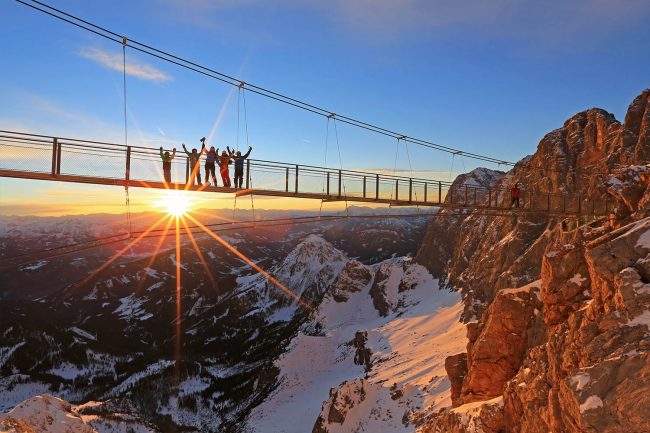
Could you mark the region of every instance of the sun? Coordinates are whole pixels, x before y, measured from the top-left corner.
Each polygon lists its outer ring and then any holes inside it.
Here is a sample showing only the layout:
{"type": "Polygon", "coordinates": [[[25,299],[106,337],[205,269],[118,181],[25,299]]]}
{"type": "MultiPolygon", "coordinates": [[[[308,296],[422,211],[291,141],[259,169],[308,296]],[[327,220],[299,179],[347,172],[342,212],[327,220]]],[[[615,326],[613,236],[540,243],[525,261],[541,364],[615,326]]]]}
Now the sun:
{"type": "Polygon", "coordinates": [[[178,217],[185,215],[189,211],[191,206],[190,201],[186,194],[181,191],[170,191],[160,200],[158,204],[160,208],[161,208],[169,214],[173,216],[178,217]]]}

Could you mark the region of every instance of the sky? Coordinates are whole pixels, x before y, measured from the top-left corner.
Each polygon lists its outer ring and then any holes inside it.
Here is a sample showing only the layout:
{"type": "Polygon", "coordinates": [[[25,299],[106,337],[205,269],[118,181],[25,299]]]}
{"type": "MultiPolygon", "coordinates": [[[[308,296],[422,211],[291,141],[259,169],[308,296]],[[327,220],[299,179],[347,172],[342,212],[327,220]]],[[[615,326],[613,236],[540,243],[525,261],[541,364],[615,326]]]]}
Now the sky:
{"type": "MultiPolygon", "coordinates": [[[[514,162],[534,152],[540,139],[575,113],[597,105],[622,120],[631,100],[650,85],[650,3],[646,0],[492,0],[311,0],[166,0],[114,1],[58,0],[51,5],[130,37],[250,82],[348,116],[443,145],[514,162]]],[[[247,140],[241,103],[235,88],[127,49],[127,94],[129,143],[154,148],[196,144],[203,135],[216,147],[253,145],[253,158],[363,170],[403,170],[420,177],[448,180],[483,163],[412,145],[398,147],[395,140],[338,123],[340,156],[325,119],[251,94],[246,95],[247,140]],[[239,139],[237,122],[239,101],[239,139]]],[[[0,2],[0,48],[3,58],[0,74],[0,129],[123,143],[122,47],[11,1],[0,2]]],[[[124,191],[114,187],[94,187],[49,182],[0,179],[0,214],[56,214],[124,211],[124,191]]],[[[319,202],[259,199],[259,208],[318,208],[319,202]]],[[[131,201],[137,209],[146,210],[156,199],[151,191],[132,190],[131,201]]],[[[215,207],[233,207],[231,195],[202,194],[199,199],[215,207]]]]}

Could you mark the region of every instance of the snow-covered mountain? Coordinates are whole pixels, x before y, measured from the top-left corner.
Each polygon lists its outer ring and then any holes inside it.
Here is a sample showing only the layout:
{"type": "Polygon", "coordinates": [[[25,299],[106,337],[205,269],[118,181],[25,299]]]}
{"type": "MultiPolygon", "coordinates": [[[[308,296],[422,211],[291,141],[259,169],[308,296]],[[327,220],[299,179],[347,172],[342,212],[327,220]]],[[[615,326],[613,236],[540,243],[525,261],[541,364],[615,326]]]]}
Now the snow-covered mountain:
{"type": "MultiPolygon", "coordinates": [[[[164,242],[157,257],[129,253],[96,277],[78,283],[83,271],[73,277],[59,273],[61,280],[70,282],[48,295],[32,298],[13,295],[1,301],[0,334],[0,411],[6,411],[34,395],[50,393],[80,406],[79,414],[96,417],[91,424],[97,429],[116,413],[125,415],[120,425],[137,425],[164,431],[179,429],[209,431],[237,431],[250,411],[265,399],[279,384],[279,369],[274,363],[310,315],[330,289],[350,259],[372,263],[377,253],[356,243],[342,252],[350,240],[336,247],[325,239],[341,228],[325,223],[321,226],[233,233],[225,238],[236,248],[268,271],[310,308],[303,307],[264,277],[254,272],[237,257],[205,237],[197,237],[197,243],[207,264],[207,270],[188,241],[182,244],[180,318],[176,316],[175,250],[164,242]]],[[[400,224],[401,232],[376,241],[388,254],[397,239],[412,254],[417,250],[419,237],[425,228],[426,218],[414,218],[400,224]]],[[[360,234],[366,231],[390,233],[396,225],[375,220],[355,220],[347,228],[360,234]]],[[[18,278],[62,267],[54,261],[34,270],[20,270],[9,274],[18,278]]],[[[88,261],[98,266],[102,263],[99,258],[88,261]]],[[[111,429],[122,432],[113,422],[111,429]]]]}
{"type": "Polygon", "coordinates": [[[304,325],[275,364],[280,370],[280,385],[267,400],[253,410],[247,421],[246,431],[304,432],[313,427],[315,432],[366,431],[381,432],[414,431],[413,418],[450,403],[449,385],[444,368],[445,357],[466,346],[465,326],[458,321],[461,309],[459,296],[454,292],[440,289],[426,269],[409,259],[395,259],[367,267],[351,260],[336,280],[337,291],[329,291],[309,322],[304,325]],[[341,298],[342,281],[350,290],[341,298]],[[375,307],[379,305],[388,305],[387,311],[375,307]],[[383,290],[371,292],[378,285],[382,285],[383,290]]]}

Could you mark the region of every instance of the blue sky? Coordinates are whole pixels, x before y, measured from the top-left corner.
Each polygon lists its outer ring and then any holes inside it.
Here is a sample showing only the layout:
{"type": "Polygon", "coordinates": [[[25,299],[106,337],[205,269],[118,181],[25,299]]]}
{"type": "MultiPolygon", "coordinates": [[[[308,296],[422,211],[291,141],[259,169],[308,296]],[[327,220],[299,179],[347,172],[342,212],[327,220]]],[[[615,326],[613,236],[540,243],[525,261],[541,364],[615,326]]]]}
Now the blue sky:
{"type": "MultiPolygon", "coordinates": [[[[386,0],[274,1],[252,0],[185,0],[99,1],[59,0],[52,5],[137,39],[251,82],[308,101],[334,111],[441,144],[513,161],[533,152],[540,138],[576,112],[596,105],[612,112],[621,120],[630,101],[650,84],[650,3],[644,0],[497,1],[386,0]]],[[[4,61],[0,73],[0,128],[119,142],[123,140],[121,61],[121,47],[10,1],[0,3],[0,47],[4,61]]],[[[127,52],[130,139],[153,148],[161,144],[194,143],[205,134],[216,146],[235,145],[237,133],[237,95],[229,86],[131,51],[127,52]]],[[[325,119],[249,94],[247,98],[249,136],[256,158],[321,165],[325,163],[325,119]]],[[[395,140],[339,125],[342,166],[359,169],[394,169],[395,140]]],[[[448,179],[452,156],[412,145],[408,146],[413,168],[428,177],[448,179]]],[[[480,165],[476,160],[455,160],[453,173],[480,165]]],[[[409,169],[404,147],[398,154],[398,168],[409,169]]],[[[330,141],[327,165],[339,165],[330,141]]],[[[7,213],[8,192],[15,184],[2,179],[7,213]]]]}

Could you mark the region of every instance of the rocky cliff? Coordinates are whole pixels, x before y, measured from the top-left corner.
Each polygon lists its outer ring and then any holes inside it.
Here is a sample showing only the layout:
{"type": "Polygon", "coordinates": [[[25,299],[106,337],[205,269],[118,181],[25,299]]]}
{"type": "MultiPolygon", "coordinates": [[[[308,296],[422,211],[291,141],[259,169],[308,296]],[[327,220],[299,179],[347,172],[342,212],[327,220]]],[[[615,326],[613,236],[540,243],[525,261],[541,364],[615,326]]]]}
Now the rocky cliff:
{"type": "MultiPolygon", "coordinates": [[[[611,208],[617,207],[621,216],[626,216],[636,211],[625,193],[612,193],[623,183],[614,178],[639,176],[635,171],[625,174],[631,166],[645,166],[650,158],[650,90],[648,88],[631,103],[623,125],[611,113],[595,108],[578,113],[566,121],[563,126],[547,134],[540,142],[535,154],[520,161],[506,174],[492,172],[490,176],[480,176],[479,185],[507,191],[515,181],[522,185],[524,201],[529,197],[543,197],[550,193],[553,201],[561,200],[556,194],[563,194],[573,206],[577,206],[578,199],[608,199],[611,208]]],[[[417,257],[418,261],[428,268],[432,274],[446,281],[448,286],[459,289],[466,301],[465,321],[478,320],[498,290],[521,286],[541,278],[541,256],[550,240],[550,230],[560,222],[556,219],[525,216],[513,217],[496,217],[473,213],[466,216],[434,220],[430,226],[417,257]]],[[[502,205],[510,198],[503,192],[497,199],[502,205]]],[[[625,185],[643,184],[638,180],[625,185]]],[[[466,183],[464,176],[456,183],[466,183]]],[[[561,204],[553,202],[551,206],[557,208],[561,204]]]]}
{"type": "Polygon", "coordinates": [[[525,217],[497,217],[473,214],[458,218],[449,230],[439,223],[432,223],[417,260],[462,292],[465,303],[464,321],[468,322],[468,352],[449,357],[445,366],[452,384],[453,409],[443,409],[422,424],[423,432],[650,432],[649,372],[650,314],[650,88],[634,99],[622,124],[604,110],[592,109],[574,115],[560,128],[544,136],[535,152],[494,183],[498,189],[519,181],[532,194],[560,193],[585,198],[604,198],[618,211],[615,220],[578,221],[579,227],[562,228],[559,220],[525,217]],[[435,238],[456,240],[451,243],[431,241],[435,238]]]}

